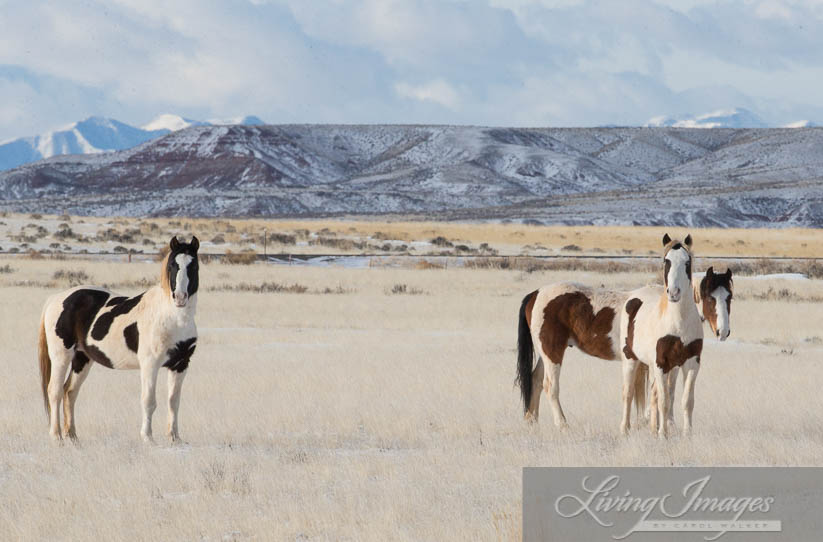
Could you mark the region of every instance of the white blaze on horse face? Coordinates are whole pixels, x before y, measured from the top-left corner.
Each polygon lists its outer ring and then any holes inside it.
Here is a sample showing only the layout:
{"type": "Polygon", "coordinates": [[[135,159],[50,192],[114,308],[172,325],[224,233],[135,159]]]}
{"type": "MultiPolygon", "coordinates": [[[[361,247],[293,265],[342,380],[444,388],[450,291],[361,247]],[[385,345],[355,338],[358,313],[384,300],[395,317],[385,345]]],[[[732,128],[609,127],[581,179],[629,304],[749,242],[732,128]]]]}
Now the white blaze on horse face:
{"type": "Polygon", "coordinates": [[[184,254],[178,254],[175,258],[178,268],[175,283],[175,289],[173,293],[174,302],[177,307],[184,307],[188,300],[188,286],[189,282],[188,277],[188,265],[194,260],[191,256],[184,254]]]}
{"type": "Polygon", "coordinates": [[[717,327],[716,332],[719,340],[724,341],[727,339],[730,334],[730,320],[728,302],[729,293],[727,289],[721,286],[715,289],[710,295],[715,299],[715,309],[717,317],[717,327]]]}
{"type": "Polygon", "coordinates": [[[665,259],[670,262],[667,278],[667,286],[666,290],[670,301],[675,302],[679,301],[684,292],[691,292],[691,281],[687,273],[687,266],[690,262],[691,258],[687,250],[681,246],[681,247],[675,250],[670,250],[666,255],[665,259]]]}

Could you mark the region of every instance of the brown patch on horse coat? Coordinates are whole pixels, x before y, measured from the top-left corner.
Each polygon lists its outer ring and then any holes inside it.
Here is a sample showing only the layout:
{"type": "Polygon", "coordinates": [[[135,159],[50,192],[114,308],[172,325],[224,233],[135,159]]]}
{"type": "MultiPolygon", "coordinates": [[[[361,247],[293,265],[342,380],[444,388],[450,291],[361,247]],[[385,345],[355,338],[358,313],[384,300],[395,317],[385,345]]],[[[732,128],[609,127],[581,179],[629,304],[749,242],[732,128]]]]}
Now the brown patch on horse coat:
{"type": "Polygon", "coordinates": [[[529,327],[531,327],[531,322],[533,309],[537,295],[540,290],[535,290],[530,294],[530,297],[525,308],[525,315],[526,321],[529,327]]]}
{"type": "Polygon", "coordinates": [[[657,356],[656,363],[658,367],[662,368],[664,374],[668,373],[672,368],[681,366],[690,358],[696,356],[699,364],[702,350],[702,339],[696,339],[687,345],[684,345],[680,337],[672,335],[667,335],[658,339],[656,350],[657,356]]]}
{"type": "Polygon", "coordinates": [[[574,340],[582,351],[590,355],[604,359],[613,360],[616,356],[609,336],[616,312],[610,307],[603,307],[595,314],[590,300],[583,292],[570,292],[555,297],[544,307],[544,319],[539,337],[543,350],[553,363],[560,364],[570,339],[574,340]]]}
{"type": "Polygon", "coordinates": [[[160,280],[161,286],[164,292],[169,296],[173,295],[172,294],[168,273],[168,265],[171,252],[169,252],[165,256],[161,265],[161,275],[160,280]]]}
{"type": "Polygon", "coordinates": [[[623,351],[625,355],[628,359],[638,360],[638,359],[633,351],[633,339],[635,323],[635,317],[643,302],[637,298],[633,298],[626,303],[626,312],[629,318],[628,323],[627,334],[623,351]]]}

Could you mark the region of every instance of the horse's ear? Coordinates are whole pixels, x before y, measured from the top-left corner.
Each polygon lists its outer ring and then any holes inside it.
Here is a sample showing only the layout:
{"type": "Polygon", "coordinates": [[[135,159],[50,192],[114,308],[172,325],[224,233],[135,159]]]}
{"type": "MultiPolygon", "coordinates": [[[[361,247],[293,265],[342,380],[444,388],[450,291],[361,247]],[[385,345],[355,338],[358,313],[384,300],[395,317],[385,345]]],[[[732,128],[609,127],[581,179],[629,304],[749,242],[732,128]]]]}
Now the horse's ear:
{"type": "Polygon", "coordinates": [[[664,234],[662,241],[664,247],[669,244],[670,241],[671,243],[671,239],[667,232],[666,234],[664,234]]]}
{"type": "Polygon", "coordinates": [[[197,252],[200,246],[198,238],[196,236],[192,236],[191,245],[192,246],[194,251],[197,252]]]}
{"type": "Polygon", "coordinates": [[[687,247],[691,248],[692,244],[692,239],[690,234],[688,234],[685,239],[684,242],[687,247]]]}
{"type": "Polygon", "coordinates": [[[706,273],[706,277],[712,277],[714,273],[713,271],[713,267],[711,266],[707,269],[706,273]]]}
{"type": "Polygon", "coordinates": [[[173,252],[178,250],[179,248],[179,242],[176,236],[173,236],[170,241],[170,245],[169,243],[170,248],[173,252]]]}
{"type": "Polygon", "coordinates": [[[725,274],[727,279],[729,279],[729,281],[732,277],[732,270],[729,268],[728,268],[725,274]]]}

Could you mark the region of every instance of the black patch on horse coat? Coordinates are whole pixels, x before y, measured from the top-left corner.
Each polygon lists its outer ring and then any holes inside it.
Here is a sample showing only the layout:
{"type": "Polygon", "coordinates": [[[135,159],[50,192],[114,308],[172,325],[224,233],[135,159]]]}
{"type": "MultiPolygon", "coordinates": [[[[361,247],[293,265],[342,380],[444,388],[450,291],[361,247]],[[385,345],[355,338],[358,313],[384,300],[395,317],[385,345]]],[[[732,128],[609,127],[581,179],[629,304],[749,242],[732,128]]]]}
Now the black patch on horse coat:
{"type": "Polygon", "coordinates": [[[109,311],[101,315],[94,324],[93,328],[91,332],[91,337],[95,340],[100,341],[107,335],[114,320],[118,316],[126,314],[132,310],[141,300],[143,294],[141,294],[117,304],[109,311]]]}
{"type": "Polygon", "coordinates": [[[107,307],[119,304],[128,299],[126,296],[117,296],[119,297],[114,297],[109,300],[106,304],[107,307]]]}
{"type": "Polygon", "coordinates": [[[89,363],[89,357],[84,353],[80,351],[76,351],[74,357],[72,361],[72,371],[76,373],[80,373],[83,369],[85,365],[89,363]]]}
{"type": "Polygon", "coordinates": [[[627,334],[623,351],[628,359],[638,360],[638,359],[633,351],[633,339],[635,323],[635,317],[643,302],[637,298],[633,298],[626,303],[626,312],[629,318],[627,330],[627,334]]]}
{"type": "Polygon", "coordinates": [[[197,338],[195,337],[183,341],[179,341],[174,347],[168,350],[169,359],[162,366],[177,372],[182,372],[186,370],[188,366],[191,357],[195,351],[197,338]]]}
{"type": "Polygon", "coordinates": [[[102,365],[109,368],[113,368],[113,365],[109,357],[101,350],[97,347],[93,345],[85,345],[85,351],[89,358],[102,365]]]}
{"type": "Polygon", "coordinates": [[[125,341],[128,348],[137,354],[139,342],[139,333],[138,329],[137,322],[135,322],[125,327],[124,332],[125,341]]]}
{"type": "Polygon", "coordinates": [[[89,289],[81,289],[72,293],[63,300],[63,310],[58,318],[55,328],[55,333],[63,342],[64,348],[69,349],[77,345],[85,346],[85,338],[94,319],[109,297],[107,292],[89,289]]]}

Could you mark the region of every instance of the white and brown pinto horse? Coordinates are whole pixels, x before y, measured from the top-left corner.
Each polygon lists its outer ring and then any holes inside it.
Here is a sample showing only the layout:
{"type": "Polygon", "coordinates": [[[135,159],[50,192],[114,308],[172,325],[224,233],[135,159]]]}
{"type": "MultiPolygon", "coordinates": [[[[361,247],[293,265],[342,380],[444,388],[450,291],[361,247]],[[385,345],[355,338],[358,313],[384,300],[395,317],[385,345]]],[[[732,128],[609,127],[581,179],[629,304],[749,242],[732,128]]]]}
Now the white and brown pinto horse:
{"type": "Polygon", "coordinates": [[[517,379],[524,405],[524,413],[527,420],[536,421],[538,417],[541,389],[545,389],[550,401],[556,426],[564,426],[566,421],[559,399],[559,380],[565,349],[575,346],[585,353],[606,360],[615,360],[619,359],[620,311],[627,297],[627,293],[598,289],[592,289],[576,283],[563,282],[545,286],[526,295],[522,301],[519,314],[517,379]],[[539,358],[533,370],[535,348],[539,358]]]}
{"type": "MultiPolygon", "coordinates": [[[[607,360],[637,357],[632,349],[636,325],[636,315],[643,303],[641,297],[650,297],[649,287],[629,292],[594,289],[575,283],[564,282],[548,285],[530,293],[523,298],[520,309],[518,332],[518,372],[517,377],[524,405],[524,416],[531,421],[538,418],[541,389],[545,389],[553,410],[555,424],[561,426],[567,424],[559,400],[559,377],[566,347],[578,346],[584,353],[607,360]],[[538,354],[537,364],[533,365],[535,349],[538,354]]],[[[666,236],[667,253],[664,259],[664,282],[673,282],[669,291],[678,301],[688,292],[691,279],[691,254],[687,248],[688,259],[680,258],[673,267],[675,254],[667,254],[677,243],[666,236]]],[[[631,371],[636,380],[630,390],[629,398],[637,401],[638,415],[642,417],[645,406],[646,373],[640,370],[631,371]]],[[[696,305],[683,302],[682,307],[690,307],[699,324],[696,305]]],[[[690,246],[692,241],[689,235],[685,242],[690,246]]]]}
{"type": "MultiPolygon", "coordinates": [[[[730,335],[730,323],[731,305],[734,288],[731,269],[727,269],[725,273],[719,274],[714,272],[713,267],[710,267],[700,281],[693,283],[693,297],[702,321],[708,321],[713,334],[721,341],[725,341],[730,335]]],[[[669,423],[673,423],[673,408],[675,389],[679,368],[674,366],[668,375],[667,383],[669,390],[669,423]]],[[[644,375],[635,381],[640,385],[640,380],[647,381],[647,366],[641,365],[638,370],[645,371],[644,375]]],[[[645,387],[637,397],[641,403],[645,395],[645,387]]],[[[656,397],[656,392],[653,388],[650,395],[653,401],[656,397]]],[[[646,418],[650,414],[648,404],[646,410],[646,418]]],[[[642,409],[642,405],[638,403],[638,411],[642,409]]],[[[652,431],[657,430],[652,425],[652,431]]]]}
{"type": "Polygon", "coordinates": [[[645,374],[638,366],[645,365],[651,370],[652,398],[650,424],[660,437],[667,437],[671,406],[670,395],[673,389],[668,378],[672,372],[682,368],[684,375],[684,391],[683,396],[684,434],[691,432],[695,382],[699,370],[703,339],[701,317],[692,297],[692,268],[691,237],[687,236],[683,243],[665,235],[663,239],[664,251],[664,287],[651,286],[632,291],[624,306],[625,317],[621,326],[621,344],[625,345],[623,349],[623,417],[620,430],[626,434],[630,426],[630,414],[631,402],[644,386],[645,374]]]}
{"type": "Polygon", "coordinates": [[[160,367],[168,367],[168,436],[174,441],[179,439],[177,421],[181,388],[197,338],[195,315],[199,279],[198,266],[199,242],[195,236],[190,243],[180,243],[175,236],[170,242],[170,251],[163,261],[159,284],[134,297],[119,296],[103,288],[91,286],[76,287],[50,297],[44,307],[41,319],[39,341],[39,361],[42,390],[46,409],[50,419],[50,435],[61,440],[60,405],[63,400],[64,434],[75,440],[74,408],[79,389],[89,372],[93,361],[112,369],[140,369],[142,389],[141,395],[143,415],[141,435],[145,441],[152,441],[152,416],[156,407],[155,386],[160,367]]]}

